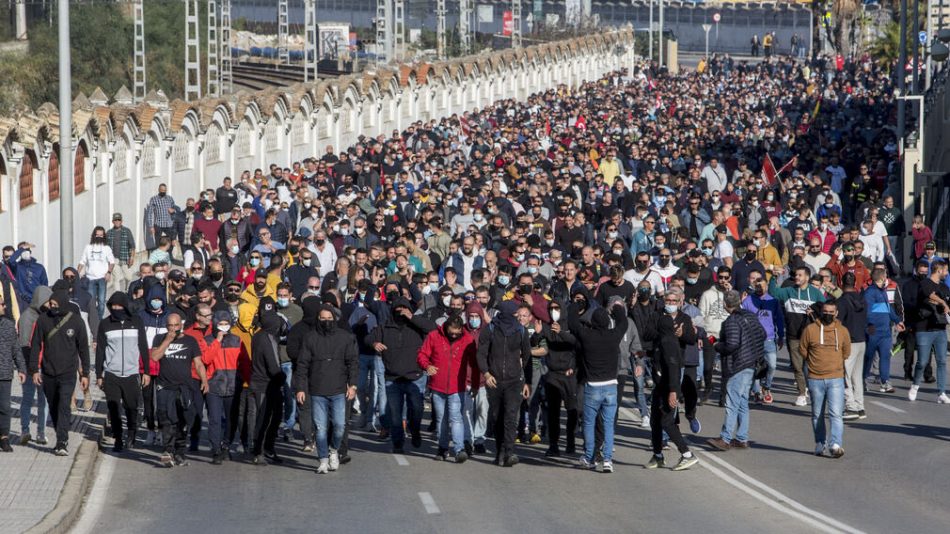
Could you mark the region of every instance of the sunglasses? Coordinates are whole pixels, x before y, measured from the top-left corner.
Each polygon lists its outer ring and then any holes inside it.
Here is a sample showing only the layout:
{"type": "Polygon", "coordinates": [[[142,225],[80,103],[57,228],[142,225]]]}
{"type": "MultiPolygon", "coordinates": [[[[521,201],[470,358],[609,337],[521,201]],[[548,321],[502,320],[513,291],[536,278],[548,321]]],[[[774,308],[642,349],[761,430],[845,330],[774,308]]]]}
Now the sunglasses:
{"type": "Polygon", "coordinates": [[[320,288],[320,286],[308,286],[308,289],[311,290],[319,290],[320,288]]]}

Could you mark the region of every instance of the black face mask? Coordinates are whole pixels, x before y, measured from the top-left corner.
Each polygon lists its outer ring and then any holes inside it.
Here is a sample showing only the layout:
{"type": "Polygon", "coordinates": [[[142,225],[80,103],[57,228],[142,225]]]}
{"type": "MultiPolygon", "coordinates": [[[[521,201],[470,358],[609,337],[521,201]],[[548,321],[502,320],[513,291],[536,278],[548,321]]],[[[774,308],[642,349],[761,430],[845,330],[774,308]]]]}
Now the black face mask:
{"type": "Polygon", "coordinates": [[[221,272],[210,272],[209,274],[209,278],[213,281],[217,282],[222,280],[224,275],[223,271],[221,272]]]}
{"type": "Polygon", "coordinates": [[[854,256],[852,255],[847,255],[847,254],[843,256],[843,259],[844,263],[850,263],[854,258],[854,256]]]}
{"type": "Polygon", "coordinates": [[[747,262],[751,262],[755,260],[756,256],[756,252],[747,252],[744,257],[747,262]]]}
{"type": "Polygon", "coordinates": [[[240,299],[240,295],[232,293],[229,293],[225,298],[226,301],[230,303],[238,302],[240,299]]]}
{"type": "Polygon", "coordinates": [[[834,322],[835,318],[835,314],[826,313],[822,313],[820,319],[823,324],[827,325],[825,326],[830,325],[834,322]]]}
{"type": "Polygon", "coordinates": [[[641,261],[635,261],[635,264],[636,270],[641,271],[645,270],[647,268],[647,264],[645,261],[639,260],[641,261]]]}
{"type": "Polygon", "coordinates": [[[110,315],[115,318],[121,321],[126,319],[130,317],[130,314],[123,308],[116,308],[114,309],[110,309],[110,315]]]}
{"type": "Polygon", "coordinates": [[[579,299],[581,300],[576,300],[575,303],[577,306],[579,311],[582,313],[586,311],[588,307],[588,303],[587,303],[586,299],[579,299]]]}
{"type": "Polygon", "coordinates": [[[299,251],[300,250],[298,246],[292,246],[288,248],[288,252],[292,255],[297,255],[299,251]]]}
{"type": "Polygon", "coordinates": [[[325,320],[321,319],[317,321],[318,328],[325,333],[329,333],[333,328],[335,321],[333,320],[325,320]]]}
{"type": "Polygon", "coordinates": [[[522,294],[531,294],[533,291],[533,285],[527,284],[523,284],[519,285],[519,292],[522,294]]]}
{"type": "Polygon", "coordinates": [[[325,244],[325,240],[323,239],[318,239],[314,241],[317,246],[322,246],[325,244]]]}
{"type": "Polygon", "coordinates": [[[56,317],[61,316],[65,314],[65,312],[62,308],[56,307],[51,307],[47,310],[47,314],[52,317],[56,317]]]}
{"type": "Polygon", "coordinates": [[[386,294],[387,300],[391,302],[395,301],[398,297],[399,293],[395,291],[391,291],[386,294]]]}

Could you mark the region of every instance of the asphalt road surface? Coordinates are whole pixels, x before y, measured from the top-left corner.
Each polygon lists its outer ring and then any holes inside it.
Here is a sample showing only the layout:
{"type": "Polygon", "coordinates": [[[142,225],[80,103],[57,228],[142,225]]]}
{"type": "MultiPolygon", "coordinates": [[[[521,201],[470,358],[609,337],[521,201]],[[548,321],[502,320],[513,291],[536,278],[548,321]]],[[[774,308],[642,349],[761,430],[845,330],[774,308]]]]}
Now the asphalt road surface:
{"type": "MultiPolygon", "coordinates": [[[[898,391],[890,395],[873,392],[866,395],[867,420],[846,424],[844,439],[845,456],[838,460],[814,457],[809,408],[795,407],[787,355],[782,351],[773,406],[754,406],[751,415],[751,449],[711,453],[703,442],[719,433],[724,409],[704,405],[698,413],[703,426],[699,436],[688,436],[701,462],[687,472],[643,469],[650,457],[648,431],[637,427],[629,389],[616,442],[614,474],[581,471],[572,458],[545,459],[545,444],[517,446],[522,463],[510,469],[492,465],[493,454],[478,456],[464,464],[432,461],[436,445],[428,438],[418,451],[407,446],[406,456],[395,457],[388,446],[359,431],[350,436],[352,462],[327,475],[315,475],[316,458],[300,452],[297,443],[277,447],[286,460],[282,466],[258,466],[236,461],[213,467],[205,449],[185,467],[160,468],[157,451],[140,449],[117,456],[104,452],[98,475],[74,533],[281,532],[485,532],[553,533],[637,532],[945,532],[950,520],[945,498],[950,492],[950,429],[947,425],[950,407],[934,403],[934,388],[927,384],[914,404],[906,400],[907,382],[894,379],[898,391]]],[[[676,463],[679,454],[667,450],[667,464],[676,463]]],[[[894,376],[902,376],[899,357],[894,360],[894,376]]]]}

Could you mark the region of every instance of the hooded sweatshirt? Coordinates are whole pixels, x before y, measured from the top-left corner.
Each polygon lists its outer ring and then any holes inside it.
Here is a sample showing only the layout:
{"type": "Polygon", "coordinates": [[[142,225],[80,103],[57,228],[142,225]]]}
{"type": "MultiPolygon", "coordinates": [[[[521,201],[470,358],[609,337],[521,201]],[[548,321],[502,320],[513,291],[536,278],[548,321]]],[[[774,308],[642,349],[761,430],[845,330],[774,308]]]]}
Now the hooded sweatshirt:
{"type": "Polygon", "coordinates": [[[17,326],[18,330],[18,340],[25,359],[29,360],[31,349],[30,344],[37,319],[44,313],[40,308],[52,297],[52,290],[46,286],[39,286],[34,290],[31,302],[29,306],[21,315],[17,326]]]}
{"type": "Polygon", "coordinates": [[[807,365],[809,379],[825,379],[844,378],[844,362],[851,354],[851,339],[847,329],[841,322],[836,319],[828,327],[821,322],[814,322],[805,327],[800,340],[800,350],[807,365]]]}
{"type": "Polygon", "coordinates": [[[251,353],[255,356],[252,360],[252,368],[250,384],[252,391],[265,392],[269,385],[278,381],[283,382],[285,378],[280,365],[278,344],[282,333],[286,326],[282,318],[272,311],[261,314],[260,319],[261,330],[252,336],[251,353]]]}
{"type": "Polygon", "coordinates": [[[402,297],[398,297],[393,303],[393,314],[384,324],[374,329],[367,337],[366,344],[370,346],[380,342],[387,347],[381,354],[385,369],[385,377],[386,381],[399,380],[416,381],[422,374],[422,369],[417,363],[417,357],[421,357],[421,351],[428,340],[427,336],[438,327],[434,323],[421,315],[413,315],[410,320],[396,312],[401,308],[407,309],[412,313],[412,307],[409,301],[402,297]]]}
{"type": "Polygon", "coordinates": [[[110,298],[107,304],[111,314],[100,323],[97,335],[96,358],[96,377],[103,377],[105,372],[122,378],[138,375],[146,369],[149,358],[149,348],[141,319],[129,312],[129,301],[127,295],[121,292],[116,292],[110,298]],[[112,310],[112,306],[122,306],[122,311],[112,310]]]}
{"type": "Polygon", "coordinates": [[[31,374],[40,371],[47,376],[61,376],[80,372],[84,376],[89,376],[90,366],[89,341],[87,335],[86,326],[79,314],[72,309],[69,302],[69,294],[65,291],[55,291],[50,300],[58,305],[57,309],[50,309],[38,318],[31,340],[31,351],[28,367],[31,374]]]}
{"type": "Polygon", "coordinates": [[[605,308],[597,308],[592,314],[591,327],[583,324],[574,310],[569,319],[570,330],[574,333],[579,340],[582,348],[579,357],[583,375],[588,384],[603,385],[610,383],[616,383],[619,368],[620,344],[627,332],[628,320],[625,308],[621,305],[612,307],[609,314],[605,308]]]}
{"type": "Polygon", "coordinates": [[[866,340],[866,329],[868,322],[868,314],[865,300],[859,292],[853,291],[845,291],[838,300],[838,319],[847,330],[848,330],[852,343],[864,343],[866,340]]]}
{"type": "Polygon", "coordinates": [[[776,282],[776,277],[772,277],[769,282],[768,290],[770,295],[780,301],[784,307],[786,326],[786,334],[789,339],[799,339],[808,321],[807,311],[816,303],[824,302],[825,298],[821,291],[809,284],[804,289],[796,287],[777,287],[776,282]]]}
{"type": "MultiPolygon", "coordinates": [[[[138,315],[142,322],[145,334],[146,341],[149,347],[156,347],[167,332],[167,318],[170,313],[166,305],[165,288],[160,284],[153,284],[148,289],[145,300],[145,309],[141,310],[138,315]],[[160,306],[155,310],[150,303],[154,300],[160,302],[160,306]]],[[[148,374],[152,376],[158,376],[160,369],[160,361],[154,361],[148,358],[148,374]]]]}
{"type": "MultiPolygon", "coordinates": [[[[341,327],[334,320],[325,329],[319,325],[314,331],[308,333],[298,354],[293,383],[295,391],[303,391],[313,395],[328,396],[345,393],[348,386],[356,385],[358,377],[358,357],[356,341],[353,335],[341,327]]],[[[324,303],[320,310],[333,310],[332,306],[324,303]]]]}
{"type": "Polygon", "coordinates": [[[526,331],[514,316],[519,306],[512,301],[504,301],[499,306],[499,311],[488,328],[483,328],[477,345],[477,362],[481,373],[490,372],[500,385],[519,381],[531,382],[532,365],[530,350],[530,341],[526,331]]]}

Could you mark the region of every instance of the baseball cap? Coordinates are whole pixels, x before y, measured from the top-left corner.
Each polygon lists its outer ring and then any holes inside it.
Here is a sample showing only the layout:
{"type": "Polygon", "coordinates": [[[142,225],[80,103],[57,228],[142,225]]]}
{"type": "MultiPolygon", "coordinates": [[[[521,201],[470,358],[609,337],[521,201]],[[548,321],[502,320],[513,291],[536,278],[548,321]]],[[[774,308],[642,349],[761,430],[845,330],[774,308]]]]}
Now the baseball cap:
{"type": "Polygon", "coordinates": [[[184,272],[176,269],[171,271],[168,275],[169,280],[178,281],[182,281],[186,279],[186,276],[184,272]]]}
{"type": "Polygon", "coordinates": [[[117,212],[112,215],[112,221],[121,220],[119,221],[123,220],[123,217],[121,213],[117,212]]]}

